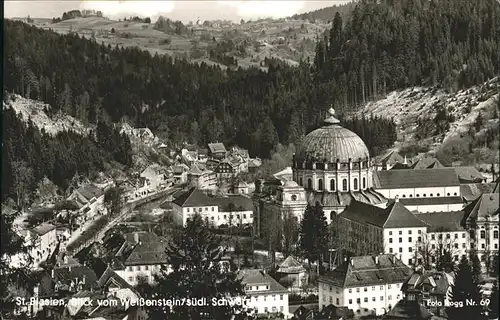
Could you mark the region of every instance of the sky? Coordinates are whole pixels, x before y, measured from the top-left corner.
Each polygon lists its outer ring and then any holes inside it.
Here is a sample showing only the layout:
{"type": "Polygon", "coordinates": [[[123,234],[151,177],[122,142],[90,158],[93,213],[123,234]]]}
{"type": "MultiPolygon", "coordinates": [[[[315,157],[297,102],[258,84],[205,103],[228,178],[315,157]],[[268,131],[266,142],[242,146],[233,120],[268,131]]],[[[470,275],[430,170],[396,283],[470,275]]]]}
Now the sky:
{"type": "Polygon", "coordinates": [[[112,19],[122,18],[126,16],[136,15],[144,17],[148,16],[153,19],[161,15],[176,20],[187,21],[224,19],[238,21],[242,19],[253,19],[271,17],[276,18],[285,17],[326,7],[347,2],[346,0],[298,1],[268,1],[264,0],[242,1],[189,1],[185,0],[169,1],[41,1],[33,0],[15,1],[5,0],[4,5],[4,13],[7,18],[31,16],[33,18],[45,18],[60,17],[63,12],[75,9],[94,9],[103,11],[104,15],[112,19]]]}

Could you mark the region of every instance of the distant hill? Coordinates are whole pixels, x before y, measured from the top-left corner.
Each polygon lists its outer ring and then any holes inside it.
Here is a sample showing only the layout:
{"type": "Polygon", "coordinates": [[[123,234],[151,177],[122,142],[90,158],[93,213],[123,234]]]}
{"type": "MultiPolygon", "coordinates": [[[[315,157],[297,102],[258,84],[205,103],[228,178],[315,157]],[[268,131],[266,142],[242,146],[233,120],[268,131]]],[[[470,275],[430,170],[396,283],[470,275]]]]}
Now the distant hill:
{"type": "Polygon", "coordinates": [[[305,20],[309,21],[313,23],[318,20],[325,21],[323,22],[328,22],[332,21],[334,16],[338,11],[341,16],[344,20],[350,14],[356,5],[356,2],[349,2],[349,3],[327,7],[305,13],[293,15],[291,18],[295,20],[305,20]]]}

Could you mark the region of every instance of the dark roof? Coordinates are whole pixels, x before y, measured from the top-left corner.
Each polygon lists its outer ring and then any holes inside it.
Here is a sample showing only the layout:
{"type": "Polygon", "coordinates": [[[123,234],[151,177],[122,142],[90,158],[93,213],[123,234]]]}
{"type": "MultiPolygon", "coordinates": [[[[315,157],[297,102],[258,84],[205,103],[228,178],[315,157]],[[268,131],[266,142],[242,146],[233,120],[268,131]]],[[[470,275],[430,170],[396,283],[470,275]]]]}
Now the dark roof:
{"type": "Polygon", "coordinates": [[[420,220],[402,204],[399,202],[395,202],[385,208],[381,208],[376,206],[356,201],[352,201],[350,205],[339,215],[343,218],[361,223],[365,223],[384,228],[400,228],[423,227],[426,225],[420,220]]]}
{"type": "Polygon", "coordinates": [[[470,184],[461,184],[460,187],[460,195],[467,201],[472,201],[476,199],[480,196],[485,193],[495,193],[495,187],[499,184],[495,183],[472,183],[470,184]]]}
{"type": "Polygon", "coordinates": [[[223,143],[210,143],[209,142],[208,147],[211,153],[214,153],[227,152],[227,151],[223,143]]]}
{"type": "Polygon", "coordinates": [[[426,156],[416,161],[411,167],[413,169],[431,169],[444,168],[445,166],[439,162],[440,161],[435,158],[427,156],[426,156]]]}
{"type": "Polygon", "coordinates": [[[33,228],[32,231],[36,233],[37,235],[42,236],[51,231],[57,228],[53,225],[49,223],[43,223],[33,228]]]}
{"type": "Polygon", "coordinates": [[[193,207],[202,206],[208,206],[215,205],[213,200],[201,191],[195,188],[192,188],[175,198],[172,202],[182,207],[186,207],[195,206],[193,207]]]}
{"type": "Polygon", "coordinates": [[[423,285],[427,285],[431,288],[428,292],[435,294],[443,295],[447,294],[450,287],[452,283],[452,276],[448,275],[444,272],[434,272],[427,271],[423,272],[414,272],[403,284],[403,290],[416,290],[421,291],[423,285]]]}
{"type": "Polygon", "coordinates": [[[374,181],[377,185],[374,187],[381,189],[415,188],[434,187],[459,186],[460,184],[454,168],[444,168],[442,169],[419,169],[376,171],[375,174],[378,179],[374,179],[374,181]]]}
{"type": "Polygon", "coordinates": [[[76,279],[81,282],[84,276],[85,278],[85,283],[83,286],[84,290],[98,287],[97,286],[97,277],[94,271],[88,267],[79,265],[81,266],[54,269],[55,282],[61,281],[62,284],[68,285],[76,279]]]}
{"type": "Polygon", "coordinates": [[[401,163],[397,162],[399,163],[397,163],[393,166],[392,166],[390,170],[395,170],[408,169],[412,168],[409,165],[401,163]]]}
{"type": "Polygon", "coordinates": [[[399,198],[399,201],[403,204],[408,206],[423,205],[431,205],[454,204],[460,204],[464,202],[462,198],[458,196],[455,196],[451,197],[446,197],[412,198],[399,198]]]}
{"type": "Polygon", "coordinates": [[[407,300],[401,300],[385,315],[384,315],[383,319],[399,319],[418,320],[429,319],[433,316],[425,307],[421,305],[415,300],[411,301],[407,300]]]}
{"type": "Polygon", "coordinates": [[[238,277],[242,279],[242,283],[245,285],[269,285],[269,290],[252,291],[248,291],[247,294],[251,295],[255,293],[257,294],[270,293],[268,294],[275,293],[287,293],[288,291],[280,284],[268,274],[263,271],[259,269],[243,269],[238,272],[238,277]]]}
{"type": "Polygon", "coordinates": [[[136,291],[133,286],[132,286],[128,283],[121,277],[112,269],[108,266],[104,273],[102,274],[97,283],[98,288],[104,288],[110,285],[110,284],[114,284],[118,285],[121,289],[125,289],[126,288],[130,289],[135,293],[136,291]]]}
{"type": "Polygon", "coordinates": [[[387,199],[382,195],[372,189],[365,190],[348,192],[328,192],[306,191],[306,195],[308,203],[314,203],[319,202],[325,207],[344,207],[348,205],[353,201],[357,201],[367,203],[375,204],[379,204],[386,203],[387,199]]]}
{"type": "Polygon", "coordinates": [[[353,257],[346,261],[333,271],[329,272],[324,276],[320,277],[320,281],[326,282],[342,288],[397,283],[403,283],[412,273],[411,269],[393,255],[388,254],[378,255],[378,264],[375,257],[371,256],[365,256],[353,257]]]}
{"type": "Polygon", "coordinates": [[[240,195],[230,195],[224,197],[218,196],[211,198],[213,204],[217,204],[219,208],[219,211],[225,212],[229,211],[229,206],[232,202],[235,211],[240,210],[240,206],[246,211],[253,211],[253,203],[251,199],[240,195]]]}
{"type": "Polygon", "coordinates": [[[454,167],[455,170],[460,182],[480,182],[486,179],[485,178],[475,167],[454,167]]]}
{"type": "Polygon", "coordinates": [[[388,163],[392,163],[396,162],[396,164],[399,163],[403,163],[404,161],[404,157],[402,157],[399,153],[395,151],[391,151],[380,160],[381,163],[384,164],[388,163]]]}
{"type": "Polygon", "coordinates": [[[330,319],[338,319],[342,318],[344,319],[348,319],[353,318],[354,314],[353,310],[352,310],[347,307],[340,306],[336,306],[332,304],[329,305],[325,307],[324,307],[320,314],[322,316],[319,318],[330,319]]]}
{"type": "Polygon", "coordinates": [[[138,265],[149,265],[166,264],[169,260],[166,252],[167,246],[167,241],[161,241],[159,242],[141,242],[137,244],[124,262],[125,266],[138,265]]]}
{"type": "Polygon", "coordinates": [[[424,213],[419,213],[417,217],[428,225],[428,232],[445,231],[461,231],[465,230],[461,226],[461,221],[463,217],[463,211],[456,212],[446,212],[424,213]]]}
{"type": "Polygon", "coordinates": [[[90,200],[95,197],[96,198],[97,198],[104,194],[104,190],[98,187],[93,184],[88,184],[86,185],[81,187],[76,190],[84,197],[88,200],[90,200]]]}
{"type": "Polygon", "coordinates": [[[123,235],[124,239],[132,243],[139,242],[157,242],[161,241],[160,237],[153,233],[148,232],[144,231],[139,231],[135,232],[130,232],[123,235]]]}
{"type": "Polygon", "coordinates": [[[304,272],[306,271],[303,265],[296,260],[293,256],[288,256],[279,266],[278,272],[283,273],[297,273],[304,272]]]}
{"type": "Polygon", "coordinates": [[[483,218],[488,218],[492,216],[500,214],[500,193],[490,193],[488,194],[484,194],[479,197],[475,200],[469,204],[463,209],[464,213],[464,220],[474,220],[483,218]]]}

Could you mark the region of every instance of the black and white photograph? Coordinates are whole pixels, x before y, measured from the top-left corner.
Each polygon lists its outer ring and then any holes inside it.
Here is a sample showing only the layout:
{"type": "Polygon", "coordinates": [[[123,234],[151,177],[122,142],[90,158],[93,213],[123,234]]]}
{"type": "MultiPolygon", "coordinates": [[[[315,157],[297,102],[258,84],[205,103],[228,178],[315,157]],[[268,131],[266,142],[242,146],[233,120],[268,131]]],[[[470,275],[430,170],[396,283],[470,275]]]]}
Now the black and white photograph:
{"type": "Polygon", "coordinates": [[[2,47],[3,69],[0,301],[0,320],[468,320],[499,320],[500,109],[500,0],[265,0],[83,1],[7,0],[3,2],[2,47]]]}

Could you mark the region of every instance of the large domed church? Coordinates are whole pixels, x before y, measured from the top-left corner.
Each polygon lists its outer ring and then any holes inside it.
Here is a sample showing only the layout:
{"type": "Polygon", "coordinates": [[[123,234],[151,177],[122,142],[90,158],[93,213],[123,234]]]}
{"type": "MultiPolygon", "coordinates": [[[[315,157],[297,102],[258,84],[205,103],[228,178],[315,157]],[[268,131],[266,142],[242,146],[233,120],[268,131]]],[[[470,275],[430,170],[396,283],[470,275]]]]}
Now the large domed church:
{"type": "Polygon", "coordinates": [[[326,215],[333,212],[340,213],[354,199],[361,202],[385,206],[387,199],[373,189],[373,175],[375,168],[371,160],[367,146],[357,134],[341,126],[340,121],[336,118],[334,109],[330,107],[329,115],[324,121],[323,126],[309,133],[304,139],[294,156],[292,165],[293,175],[293,180],[305,189],[307,202],[312,205],[318,202],[322,204],[326,215]]]}
{"type": "Polygon", "coordinates": [[[261,230],[266,225],[271,225],[270,220],[287,212],[291,212],[297,220],[301,220],[307,204],[314,205],[318,202],[322,204],[328,224],[347,206],[354,200],[383,207],[387,205],[387,200],[384,196],[373,189],[373,175],[376,168],[370,157],[368,149],[362,139],[356,134],[340,125],[340,121],[336,118],[334,108],[329,108],[328,115],[321,127],[309,133],[298,148],[292,162],[293,181],[288,181],[284,183],[276,182],[274,187],[265,186],[265,182],[259,180],[256,184],[256,192],[254,196],[254,210],[257,230],[261,230]]]}

